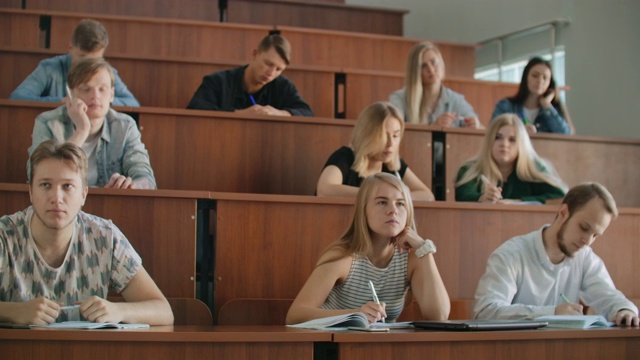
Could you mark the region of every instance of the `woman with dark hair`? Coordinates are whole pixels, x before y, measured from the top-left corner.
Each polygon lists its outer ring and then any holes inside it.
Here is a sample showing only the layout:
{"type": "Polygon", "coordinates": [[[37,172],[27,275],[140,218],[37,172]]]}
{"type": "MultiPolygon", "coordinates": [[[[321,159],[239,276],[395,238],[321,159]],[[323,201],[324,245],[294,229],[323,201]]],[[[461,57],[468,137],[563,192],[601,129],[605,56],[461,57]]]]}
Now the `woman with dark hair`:
{"type": "Polygon", "coordinates": [[[529,134],[540,132],[570,134],[576,133],[566,106],[560,100],[557,95],[556,85],[553,77],[550,63],[539,57],[534,57],[529,61],[524,70],[518,91],[515,96],[503,99],[498,102],[492,116],[492,119],[504,113],[515,113],[522,119],[529,134]]]}

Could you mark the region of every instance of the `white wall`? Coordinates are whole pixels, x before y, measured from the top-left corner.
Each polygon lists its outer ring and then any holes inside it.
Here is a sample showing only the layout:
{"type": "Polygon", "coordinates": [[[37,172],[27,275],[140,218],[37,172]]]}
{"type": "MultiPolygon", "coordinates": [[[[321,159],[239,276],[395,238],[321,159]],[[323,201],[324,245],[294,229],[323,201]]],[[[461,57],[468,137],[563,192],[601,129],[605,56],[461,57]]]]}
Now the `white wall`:
{"type": "Polygon", "coordinates": [[[579,135],[596,135],[616,137],[640,138],[640,90],[640,1],[633,0],[406,0],[386,1],[382,0],[345,0],[349,4],[410,10],[405,17],[405,36],[443,41],[473,43],[559,17],[570,17],[571,25],[559,31],[558,42],[566,49],[566,82],[572,89],[567,95],[567,103],[579,135]]]}

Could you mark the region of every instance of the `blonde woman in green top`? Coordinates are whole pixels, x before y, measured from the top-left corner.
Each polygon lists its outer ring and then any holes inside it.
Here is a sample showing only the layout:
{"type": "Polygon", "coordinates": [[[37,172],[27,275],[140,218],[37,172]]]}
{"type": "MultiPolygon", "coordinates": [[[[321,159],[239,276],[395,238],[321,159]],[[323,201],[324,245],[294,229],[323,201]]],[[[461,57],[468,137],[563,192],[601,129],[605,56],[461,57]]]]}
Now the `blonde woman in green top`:
{"type": "Polygon", "coordinates": [[[542,158],[535,152],[523,123],[516,114],[504,114],[495,118],[490,124],[478,155],[464,163],[458,172],[456,180],[456,201],[475,201],[491,203],[502,203],[533,202],[544,203],[547,199],[560,198],[565,195],[567,187],[549,162],[542,158]]]}

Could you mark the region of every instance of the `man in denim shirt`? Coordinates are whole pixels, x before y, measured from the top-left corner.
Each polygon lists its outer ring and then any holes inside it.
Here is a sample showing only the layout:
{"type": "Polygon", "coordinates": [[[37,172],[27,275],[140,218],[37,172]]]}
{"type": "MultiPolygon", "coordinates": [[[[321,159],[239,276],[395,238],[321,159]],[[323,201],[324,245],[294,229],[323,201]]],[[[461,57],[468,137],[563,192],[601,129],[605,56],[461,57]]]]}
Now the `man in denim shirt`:
{"type": "MultiPolygon", "coordinates": [[[[66,96],[66,82],[68,72],[72,65],[85,57],[102,57],[108,44],[108,33],[102,24],[94,20],[84,19],[78,24],[73,33],[69,49],[69,54],[57,56],[40,62],[38,66],[10,95],[10,99],[19,100],[27,100],[59,102],[66,96]]],[[[140,104],[119,77],[114,68],[115,85],[115,95],[112,105],[138,107],[140,104]]]]}
{"type": "Polygon", "coordinates": [[[109,107],[114,95],[114,75],[109,64],[102,58],[86,58],[75,64],[69,72],[68,81],[71,90],[63,106],[41,114],[36,118],[32,138],[32,145],[29,150],[30,155],[42,141],[51,139],[61,142],[72,142],[83,149],[88,159],[88,186],[116,188],[156,189],[156,184],[148,153],[141,141],[141,135],[134,120],[126,114],[119,113],[109,107]]]}

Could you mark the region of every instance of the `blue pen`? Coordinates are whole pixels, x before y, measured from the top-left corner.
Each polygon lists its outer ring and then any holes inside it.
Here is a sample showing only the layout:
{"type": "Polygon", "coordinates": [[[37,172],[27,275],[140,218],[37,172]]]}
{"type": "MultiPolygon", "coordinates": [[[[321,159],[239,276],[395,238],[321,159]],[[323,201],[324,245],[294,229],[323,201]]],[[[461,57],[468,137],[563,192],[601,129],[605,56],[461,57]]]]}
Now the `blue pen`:
{"type": "Polygon", "coordinates": [[[256,105],[257,104],[253,96],[254,95],[249,95],[249,99],[250,99],[253,105],[256,105]]]}

